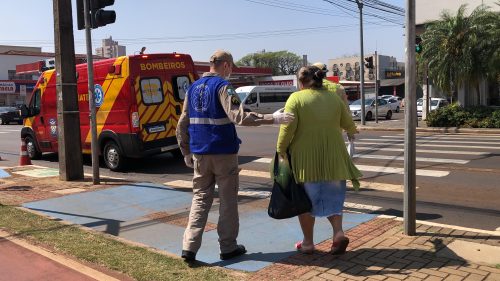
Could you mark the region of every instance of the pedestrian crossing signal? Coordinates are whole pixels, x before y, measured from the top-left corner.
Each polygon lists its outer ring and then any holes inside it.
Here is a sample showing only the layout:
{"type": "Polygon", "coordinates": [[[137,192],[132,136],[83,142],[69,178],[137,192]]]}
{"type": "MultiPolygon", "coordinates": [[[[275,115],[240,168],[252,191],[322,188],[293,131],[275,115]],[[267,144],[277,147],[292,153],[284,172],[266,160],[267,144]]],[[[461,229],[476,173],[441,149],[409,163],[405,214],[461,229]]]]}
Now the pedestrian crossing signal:
{"type": "Polygon", "coordinates": [[[420,53],[422,50],[422,46],[421,44],[422,40],[420,36],[417,36],[415,42],[415,51],[416,53],[420,53]]]}

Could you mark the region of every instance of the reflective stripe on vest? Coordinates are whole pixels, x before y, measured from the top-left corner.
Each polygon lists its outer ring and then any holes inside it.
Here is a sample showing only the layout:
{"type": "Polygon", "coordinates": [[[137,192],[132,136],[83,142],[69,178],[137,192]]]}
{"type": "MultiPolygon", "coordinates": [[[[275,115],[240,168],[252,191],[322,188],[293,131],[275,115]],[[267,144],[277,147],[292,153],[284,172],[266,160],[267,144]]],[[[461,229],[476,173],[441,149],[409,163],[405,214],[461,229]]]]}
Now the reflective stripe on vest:
{"type": "Polygon", "coordinates": [[[212,125],[225,125],[233,123],[228,119],[230,118],[221,118],[217,119],[207,118],[190,118],[190,124],[212,125]]]}

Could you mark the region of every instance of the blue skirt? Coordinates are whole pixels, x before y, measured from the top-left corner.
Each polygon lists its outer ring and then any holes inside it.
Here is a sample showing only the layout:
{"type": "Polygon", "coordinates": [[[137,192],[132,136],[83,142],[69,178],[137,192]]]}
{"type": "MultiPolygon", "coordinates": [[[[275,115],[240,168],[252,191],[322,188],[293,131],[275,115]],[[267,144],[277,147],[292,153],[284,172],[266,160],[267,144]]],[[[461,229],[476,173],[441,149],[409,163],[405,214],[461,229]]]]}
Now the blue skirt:
{"type": "Polygon", "coordinates": [[[310,199],[312,203],[311,215],[315,217],[328,217],[334,215],[342,215],[343,207],[345,199],[346,189],[346,183],[345,179],[340,181],[314,182],[308,182],[304,183],[304,188],[310,199]]]}

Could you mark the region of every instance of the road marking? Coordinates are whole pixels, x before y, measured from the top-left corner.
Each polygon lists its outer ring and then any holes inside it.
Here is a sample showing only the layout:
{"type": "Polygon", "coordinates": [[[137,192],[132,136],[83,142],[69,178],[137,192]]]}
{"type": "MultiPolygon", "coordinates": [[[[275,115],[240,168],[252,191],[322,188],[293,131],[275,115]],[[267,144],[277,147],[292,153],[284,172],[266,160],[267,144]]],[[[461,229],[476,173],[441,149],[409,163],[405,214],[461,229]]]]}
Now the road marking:
{"type": "MultiPolygon", "coordinates": [[[[421,141],[425,141],[425,143],[452,143],[471,144],[478,144],[489,145],[498,144],[495,142],[482,142],[462,141],[456,141],[436,140],[423,140],[421,141]]],[[[384,141],[395,142],[404,142],[404,140],[397,139],[393,139],[389,140],[390,139],[378,139],[362,138],[361,141],[380,141],[384,143],[386,142],[384,141]]],[[[419,139],[417,138],[417,141],[421,140],[419,139]]]]}
{"type": "Polygon", "coordinates": [[[362,210],[371,211],[376,211],[381,209],[384,207],[370,205],[360,204],[356,203],[344,202],[344,208],[350,208],[362,210]]]}
{"type": "MultiPolygon", "coordinates": [[[[467,145],[469,146],[455,145],[449,145],[429,144],[425,144],[417,143],[416,145],[419,147],[440,147],[451,148],[451,147],[455,148],[459,148],[480,149],[486,149],[490,150],[494,149],[496,150],[500,150],[500,147],[496,147],[488,146],[489,147],[483,146],[473,146],[467,145]]],[[[406,144],[402,143],[392,143],[374,142],[358,141],[357,139],[356,143],[359,144],[367,145],[388,146],[403,146],[406,144]]]]}
{"type": "Polygon", "coordinates": [[[261,158],[257,159],[251,162],[260,163],[271,163],[273,159],[271,158],[261,158]]]}
{"type": "MultiPolygon", "coordinates": [[[[500,231],[497,230],[495,231],[471,228],[459,226],[454,225],[444,224],[432,222],[420,220],[416,220],[416,224],[417,223],[425,225],[434,226],[445,228],[447,228],[469,232],[474,232],[482,234],[487,234],[493,236],[498,236],[500,235],[500,231]]],[[[401,217],[392,216],[388,215],[380,215],[377,217],[384,218],[393,219],[399,221],[403,221],[405,220],[401,217]]]]}
{"type": "MultiPolygon", "coordinates": [[[[466,164],[470,162],[469,160],[452,159],[430,158],[420,157],[416,157],[416,161],[423,162],[445,163],[450,164],[466,164]]],[[[391,160],[404,161],[404,157],[399,156],[377,155],[376,155],[355,154],[353,158],[374,159],[391,160]]]]}
{"type": "MultiPolygon", "coordinates": [[[[122,180],[125,180],[125,178],[113,177],[111,176],[99,175],[99,178],[106,179],[122,180]]],[[[93,177],[93,174],[88,173],[84,173],[84,176],[93,177]]]]}
{"type": "MultiPolygon", "coordinates": [[[[490,140],[495,141],[500,140],[500,136],[479,136],[475,135],[470,137],[448,136],[436,136],[432,135],[434,136],[417,136],[417,139],[435,139],[437,140],[442,139],[449,140],[453,140],[453,139],[458,141],[463,140],[477,140],[475,139],[482,140],[490,140]]],[[[399,138],[404,139],[404,135],[400,136],[380,136],[383,138],[399,138]]]]}
{"type": "MultiPolygon", "coordinates": [[[[389,174],[404,174],[404,168],[384,167],[378,166],[360,165],[356,164],[357,168],[362,171],[373,172],[389,174]]],[[[431,170],[421,169],[416,169],[416,175],[420,176],[437,177],[443,177],[448,176],[450,172],[448,171],[431,170]]]]}
{"type": "Polygon", "coordinates": [[[30,244],[4,231],[0,230],[0,237],[4,239],[12,242],[30,251],[38,254],[80,273],[97,280],[119,281],[120,280],[110,276],[86,266],[83,264],[65,257],[48,251],[44,249],[30,244]]]}
{"type": "MultiPolygon", "coordinates": [[[[356,164],[356,166],[360,171],[377,172],[391,174],[404,174],[404,168],[396,168],[379,166],[359,165],[356,164]]],[[[417,175],[423,176],[436,177],[444,177],[449,175],[449,171],[430,170],[420,169],[416,170],[417,175]]],[[[245,176],[265,178],[270,178],[270,172],[265,172],[249,170],[241,170],[240,173],[241,176],[245,176]]],[[[272,158],[260,158],[259,163],[268,163],[272,158]]]]}
{"type": "Polygon", "coordinates": [[[176,181],[172,181],[163,183],[163,185],[170,186],[178,187],[183,188],[192,188],[192,181],[180,180],[174,180],[176,181]]]}
{"type": "Polygon", "coordinates": [[[80,188],[67,188],[69,189],[64,189],[51,191],[51,192],[63,195],[71,194],[76,193],[78,193],[86,191],[86,189],[80,188]]]}
{"type": "MultiPolygon", "coordinates": [[[[417,149],[416,152],[423,153],[447,154],[454,154],[473,155],[484,156],[489,155],[492,153],[486,152],[464,151],[460,151],[438,150],[433,150],[417,149]]],[[[400,148],[382,148],[384,147],[378,148],[366,147],[356,146],[356,150],[367,151],[371,151],[375,152],[380,151],[389,151],[400,152],[404,152],[404,149],[400,148]]]]}

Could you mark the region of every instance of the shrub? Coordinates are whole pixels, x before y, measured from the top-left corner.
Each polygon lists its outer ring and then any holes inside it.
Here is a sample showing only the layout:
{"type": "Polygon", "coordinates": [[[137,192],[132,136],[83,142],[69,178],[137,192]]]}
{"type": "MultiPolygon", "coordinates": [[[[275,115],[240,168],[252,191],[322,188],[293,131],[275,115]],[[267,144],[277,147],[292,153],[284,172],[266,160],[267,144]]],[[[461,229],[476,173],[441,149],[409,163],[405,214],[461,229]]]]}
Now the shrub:
{"type": "Polygon", "coordinates": [[[495,109],[488,107],[483,107],[479,106],[477,107],[463,108],[457,104],[453,104],[442,108],[440,108],[429,113],[426,123],[430,127],[457,127],[480,128],[500,128],[500,109],[495,109]]]}

